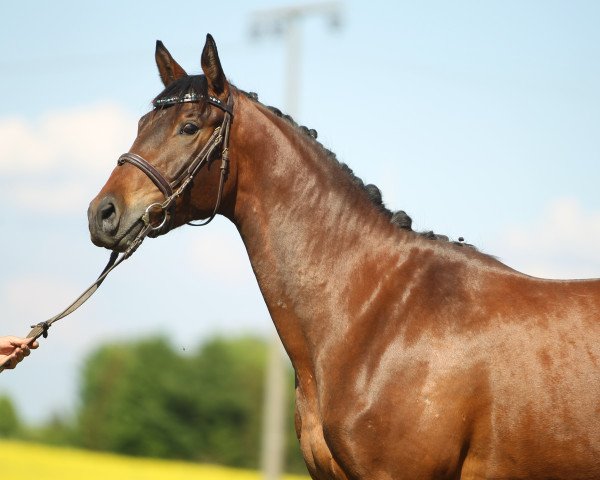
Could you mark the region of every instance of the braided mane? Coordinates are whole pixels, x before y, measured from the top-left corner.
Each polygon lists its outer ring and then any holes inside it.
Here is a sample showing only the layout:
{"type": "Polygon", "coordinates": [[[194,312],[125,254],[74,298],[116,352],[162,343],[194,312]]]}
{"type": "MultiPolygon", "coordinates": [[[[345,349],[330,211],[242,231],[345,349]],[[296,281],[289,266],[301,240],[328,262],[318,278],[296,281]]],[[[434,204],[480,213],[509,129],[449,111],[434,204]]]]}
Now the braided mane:
{"type": "MultiPolygon", "coordinates": [[[[260,103],[277,116],[286,120],[292,125],[314,139],[314,140],[326,154],[330,158],[336,162],[341,168],[352,180],[357,185],[365,191],[373,204],[377,207],[380,212],[389,217],[391,223],[402,229],[410,231],[430,240],[451,241],[448,236],[435,233],[431,231],[415,232],[412,228],[412,219],[404,210],[392,211],[385,206],[380,189],[375,184],[365,184],[363,180],[355,174],[351,168],[345,163],[338,160],[336,154],[324,146],[317,140],[318,134],[316,130],[299,124],[289,115],[285,114],[278,108],[266,105],[260,103]]],[[[244,95],[255,102],[259,103],[258,96],[255,92],[247,92],[240,90],[244,95]]],[[[463,238],[459,237],[458,241],[452,243],[473,247],[472,245],[465,243],[463,238]]]]}

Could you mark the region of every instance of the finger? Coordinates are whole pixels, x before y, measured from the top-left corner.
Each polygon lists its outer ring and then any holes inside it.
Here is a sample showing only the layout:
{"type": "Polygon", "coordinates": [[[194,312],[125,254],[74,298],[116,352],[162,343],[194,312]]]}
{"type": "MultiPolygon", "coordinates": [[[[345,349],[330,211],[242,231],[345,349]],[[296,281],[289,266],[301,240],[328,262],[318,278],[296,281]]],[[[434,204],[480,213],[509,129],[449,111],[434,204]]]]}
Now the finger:
{"type": "Polygon", "coordinates": [[[10,342],[12,346],[17,347],[26,348],[24,347],[30,348],[34,348],[32,349],[38,348],[39,344],[35,338],[31,337],[27,338],[15,337],[8,337],[10,342]]]}
{"type": "Polygon", "coordinates": [[[28,345],[35,341],[34,337],[26,338],[13,336],[9,336],[5,338],[7,338],[12,346],[17,347],[23,346],[24,345],[28,345]]]}
{"type": "Polygon", "coordinates": [[[15,350],[13,353],[13,357],[15,358],[17,363],[21,361],[23,359],[24,355],[24,351],[19,347],[15,349],[15,350]]]}
{"type": "Polygon", "coordinates": [[[30,353],[30,349],[37,349],[39,345],[39,343],[33,338],[29,338],[19,346],[25,351],[25,355],[29,355],[30,353]]]}
{"type": "Polygon", "coordinates": [[[20,347],[22,344],[27,342],[27,339],[20,337],[12,336],[8,336],[7,339],[13,347],[20,347]]]}

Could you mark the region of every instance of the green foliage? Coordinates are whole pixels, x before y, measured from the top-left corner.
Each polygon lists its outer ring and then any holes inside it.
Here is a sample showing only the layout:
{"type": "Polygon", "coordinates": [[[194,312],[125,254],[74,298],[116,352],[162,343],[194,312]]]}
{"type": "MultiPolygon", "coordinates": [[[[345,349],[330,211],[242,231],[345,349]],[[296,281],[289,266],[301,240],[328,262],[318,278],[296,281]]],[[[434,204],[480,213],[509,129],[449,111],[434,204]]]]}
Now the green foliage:
{"type": "Polygon", "coordinates": [[[165,340],[156,338],[130,345],[109,345],[101,348],[90,357],[84,369],[84,380],[81,393],[82,405],[80,413],[80,432],[83,445],[92,448],[119,452],[127,454],[185,458],[189,455],[177,434],[186,424],[185,409],[177,390],[185,387],[178,375],[185,367],[184,360],[177,355],[165,340]]]}
{"type": "MultiPolygon", "coordinates": [[[[80,440],[84,447],[133,455],[188,459],[240,467],[258,468],[260,455],[263,394],[267,349],[264,340],[249,337],[229,339],[221,338],[213,339],[191,354],[176,351],[165,339],[156,337],[137,342],[104,345],[89,356],[83,369],[80,406],[78,418],[80,440]]],[[[293,426],[293,413],[290,409],[288,443],[289,471],[305,472],[293,426]]],[[[289,398],[293,401],[293,376],[290,370],[289,398]]]]}
{"type": "Polygon", "coordinates": [[[197,458],[204,461],[212,461],[234,466],[256,467],[259,456],[261,415],[266,350],[263,342],[250,338],[242,338],[233,340],[215,339],[204,346],[191,360],[193,374],[190,378],[190,393],[196,400],[198,405],[196,424],[201,434],[197,458]]]}
{"type": "Polygon", "coordinates": [[[0,396],[0,437],[8,438],[16,436],[19,432],[21,426],[18,414],[11,399],[6,396],[0,396]]]}
{"type": "Polygon", "coordinates": [[[16,438],[37,443],[42,443],[51,445],[72,446],[78,446],[78,440],[77,433],[73,424],[73,421],[55,413],[50,419],[40,426],[28,427],[22,428],[16,438]]]}

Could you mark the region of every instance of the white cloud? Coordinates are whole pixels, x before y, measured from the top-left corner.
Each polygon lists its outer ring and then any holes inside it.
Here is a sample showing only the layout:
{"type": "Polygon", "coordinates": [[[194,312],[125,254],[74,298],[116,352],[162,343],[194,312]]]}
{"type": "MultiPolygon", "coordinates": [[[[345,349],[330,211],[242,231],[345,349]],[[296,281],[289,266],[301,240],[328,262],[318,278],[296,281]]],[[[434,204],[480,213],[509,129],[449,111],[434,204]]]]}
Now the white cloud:
{"type": "Polygon", "coordinates": [[[115,163],[117,155],[128,148],[135,136],[136,122],[133,116],[117,105],[105,103],[63,111],[57,111],[45,114],[34,120],[16,117],[0,118],[0,173],[5,174],[33,173],[37,175],[65,167],[78,171],[95,172],[106,171],[106,167],[115,163]]]}
{"type": "Polygon", "coordinates": [[[564,198],[551,203],[539,220],[527,225],[521,225],[510,228],[497,240],[495,250],[500,253],[501,260],[513,267],[527,274],[544,277],[567,278],[600,277],[600,212],[586,211],[576,199],[564,198]]]}
{"type": "MultiPolygon", "coordinates": [[[[8,196],[21,207],[33,211],[43,214],[64,213],[73,213],[80,214],[85,213],[87,204],[93,196],[94,190],[89,188],[82,183],[71,182],[47,183],[38,181],[34,182],[19,182],[10,186],[7,190],[8,196]]],[[[99,179],[97,189],[101,188],[99,179]]]]}
{"type": "Polygon", "coordinates": [[[49,112],[33,120],[14,117],[0,119],[0,176],[4,184],[0,194],[3,203],[43,214],[82,213],[87,208],[87,204],[106,180],[119,154],[127,150],[135,137],[136,123],[134,116],[115,104],[99,104],[70,110],[49,112]]]}

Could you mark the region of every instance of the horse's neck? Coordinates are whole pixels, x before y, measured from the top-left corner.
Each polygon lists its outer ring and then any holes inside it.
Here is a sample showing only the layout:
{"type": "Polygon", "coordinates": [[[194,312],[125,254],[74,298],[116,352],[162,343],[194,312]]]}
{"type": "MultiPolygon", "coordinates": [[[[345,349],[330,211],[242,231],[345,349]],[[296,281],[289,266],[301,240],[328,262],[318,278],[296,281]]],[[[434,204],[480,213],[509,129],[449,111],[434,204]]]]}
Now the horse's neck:
{"type": "Polygon", "coordinates": [[[237,190],[234,220],[246,246],[255,274],[278,332],[296,368],[311,368],[327,342],[335,341],[335,335],[346,328],[349,317],[346,313],[348,288],[357,282],[367,282],[368,278],[359,279],[355,277],[359,264],[376,259],[383,249],[392,250],[392,242],[398,243],[398,234],[385,216],[379,213],[367,196],[313,140],[299,132],[286,122],[246,99],[238,103],[236,119],[238,123],[236,135],[232,135],[231,150],[238,157],[237,190]]]}

